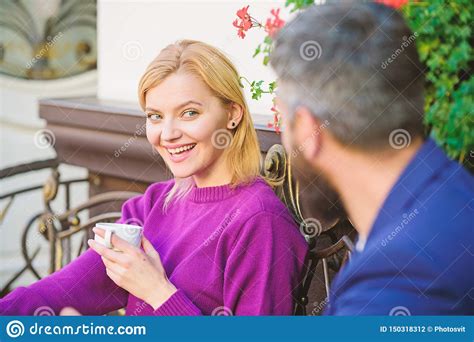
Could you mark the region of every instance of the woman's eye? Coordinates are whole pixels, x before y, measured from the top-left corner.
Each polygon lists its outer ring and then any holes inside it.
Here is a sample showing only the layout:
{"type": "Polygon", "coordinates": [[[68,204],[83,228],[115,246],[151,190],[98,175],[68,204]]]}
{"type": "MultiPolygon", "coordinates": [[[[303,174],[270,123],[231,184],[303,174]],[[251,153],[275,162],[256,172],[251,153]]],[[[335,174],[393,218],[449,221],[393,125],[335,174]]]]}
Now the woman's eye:
{"type": "Polygon", "coordinates": [[[161,119],[161,115],[159,115],[161,114],[151,113],[147,115],[147,118],[151,120],[152,121],[157,121],[161,119]]]}
{"type": "Polygon", "coordinates": [[[193,110],[189,110],[182,113],[184,114],[182,116],[185,118],[191,118],[196,116],[197,114],[198,116],[198,112],[193,110]]]}

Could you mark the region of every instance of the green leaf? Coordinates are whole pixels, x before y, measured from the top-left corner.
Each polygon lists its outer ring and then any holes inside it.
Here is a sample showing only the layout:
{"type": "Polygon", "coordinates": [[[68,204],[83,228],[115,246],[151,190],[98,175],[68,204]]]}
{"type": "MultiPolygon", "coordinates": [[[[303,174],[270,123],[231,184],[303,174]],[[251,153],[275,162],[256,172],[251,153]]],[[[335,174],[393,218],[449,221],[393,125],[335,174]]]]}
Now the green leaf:
{"type": "MultiPolygon", "coordinates": [[[[411,29],[418,33],[416,43],[421,62],[425,62],[425,113],[424,122],[431,130],[430,134],[445,150],[450,157],[456,158],[462,162],[470,158],[465,158],[474,147],[474,120],[473,116],[474,100],[474,81],[472,77],[473,56],[472,39],[472,19],[474,11],[474,2],[470,0],[447,1],[443,0],[433,0],[426,2],[411,2],[408,9],[404,9],[403,13],[411,29]]],[[[474,171],[473,163],[465,165],[474,171]]]]}
{"type": "Polygon", "coordinates": [[[252,57],[255,58],[261,51],[261,44],[259,44],[255,50],[255,51],[252,57]]]}

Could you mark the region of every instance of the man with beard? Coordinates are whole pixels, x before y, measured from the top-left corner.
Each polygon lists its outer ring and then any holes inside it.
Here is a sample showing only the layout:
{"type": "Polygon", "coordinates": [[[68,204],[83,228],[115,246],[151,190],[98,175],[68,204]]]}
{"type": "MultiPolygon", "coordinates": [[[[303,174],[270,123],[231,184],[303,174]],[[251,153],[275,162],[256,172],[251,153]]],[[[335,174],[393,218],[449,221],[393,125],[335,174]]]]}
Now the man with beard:
{"type": "Polygon", "coordinates": [[[308,197],[308,189],[320,188],[316,194],[309,194],[317,203],[312,204],[320,211],[329,204],[333,215],[339,214],[342,206],[358,232],[355,252],[351,259],[334,279],[325,313],[333,315],[421,315],[474,314],[474,251],[473,216],[474,178],[458,164],[448,159],[433,140],[424,136],[423,119],[423,67],[420,63],[415,44],[416,33],[411,32],[398,12],[383,5],[371,3],[344,3],[314,6],[300,13],[278,33],[270,62],[277,74],[279,84],[277,106],[283,117],[283,142],[294,163],[295,173],[301,184],[301,197],[308,197]]]}

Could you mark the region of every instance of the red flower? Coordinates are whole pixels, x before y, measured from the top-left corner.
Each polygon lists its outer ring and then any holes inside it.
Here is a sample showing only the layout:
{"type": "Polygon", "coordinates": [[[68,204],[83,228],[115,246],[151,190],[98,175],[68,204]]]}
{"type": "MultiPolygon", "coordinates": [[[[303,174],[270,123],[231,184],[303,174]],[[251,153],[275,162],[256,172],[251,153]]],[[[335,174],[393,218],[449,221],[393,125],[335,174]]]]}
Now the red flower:
{"type": "Polygon", "coordinates": [[[277,33],[280,28],[284,26],[285,22],[279,16],[280,9],[278,8],[277,10],[273,9],[271,10],[271,14],[274,18],[268,18],[266,22],[265,29],[265,30],[271,38],[272,37],[277,33]]]}
{"type": "Polygon", "coordinates": [[[234,19],[236,20],[232,23],[234,27],[238,28],[238,36],[242,38],[242,40],[245,36],[244,32],[248,31],[253,25],[250,15],[248,14],[248,10],[249,6],[246,6],[237,11],[236,14],[237,15],[239,19],[234,19]]]}
{"type": "Polygon", "coordinates": [[[244,7],[236,12],[236,14],[240,19],[245,20],[250,18],[250,14],[249,16],[248,11],[249,5],[245,6],[247,7],[244,7]]]}
{"type": "Polygon", "coordinates": [[[381,3],[394,8],[397,9],[408,3],[408,0],[376,0],[376,2],[381,3]]]}

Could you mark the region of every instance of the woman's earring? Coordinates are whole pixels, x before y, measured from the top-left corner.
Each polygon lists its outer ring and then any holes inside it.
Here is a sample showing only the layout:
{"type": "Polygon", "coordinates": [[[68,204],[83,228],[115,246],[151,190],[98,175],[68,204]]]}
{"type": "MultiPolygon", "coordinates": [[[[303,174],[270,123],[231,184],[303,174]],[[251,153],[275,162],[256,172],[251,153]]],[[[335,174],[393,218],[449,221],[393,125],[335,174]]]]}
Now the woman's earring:
{"type": "Polygon", "coordinates": [[[233,122],[231,124],[232,128],[234,128],[236,124],[237,123],[233,122]]]}

